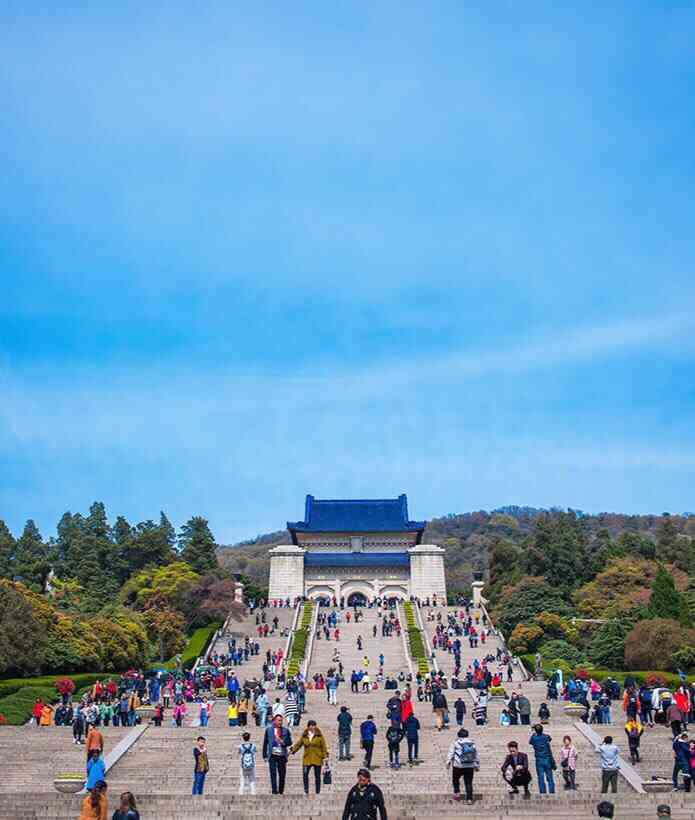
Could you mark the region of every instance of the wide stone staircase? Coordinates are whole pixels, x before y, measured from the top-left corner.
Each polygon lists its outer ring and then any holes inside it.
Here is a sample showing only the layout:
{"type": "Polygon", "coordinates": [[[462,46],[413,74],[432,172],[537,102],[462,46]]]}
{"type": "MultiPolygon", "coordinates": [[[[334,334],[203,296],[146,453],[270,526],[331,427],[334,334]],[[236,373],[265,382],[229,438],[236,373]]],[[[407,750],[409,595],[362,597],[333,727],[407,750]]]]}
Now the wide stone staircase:
{"type": "MultiPolygon", "coordinates": [[[[261,758],[262,729],[252,724],[249,729],[258,748],[256,797],[238,797],[240,728],[227,726],[225,701],[217,702],[208,728],[201,730],[195,726],[149,728],[108,775],[112,809],[122,788],[136,793],[142,820],[197,820],[266,817],[277,811],[287,820],[340,817],[346,793],[353,783],[363,755],[359,747],[359,724],[371,713],[378,726],[372,778],[384,791],[390,818],[436,818],[440,820],[463,816],[493,818],[566,818],[580,820],[596,816],[595,807],[600,798],[600,769],[594,748],[557,704],[548,728],[557,757],[564,733],[571,735],[579,751],[578,792],[563,792],[559,770],[556,774],[557,794],[544,796],[538,794],[528,727],[498,727],[499,702],[489,704],[490,725],[475,728],[469,712],[465,724],[479,749],[481,768],[475,779],[476,802],[473,807],[452,801],[450,775],[445,765],[447,751],[457,732],[452,705],[461,690],[445,690],[452,713],[451,729],[437,732],[430,703],[416,701],[413,685],[414,711],[421,723],[419,764],[391,770],[385,740],[387,690],[351,693],[349,681],[351,670],[363,668],[363,657],[368,655],[370,676],[374,681],[380,652],[384,655],[384,673],[394,675],[408,669],[403,638],[396,635],[382,637],[376,609],[364,609],[362,622],[348,624],[342,612],[340,641],[314,640],[309,677],[335,666],[334,653],[339,650],[346,680],[338,689],[338,706],[330,705],[323,689],[307,692],[307,709],[300,726],[291,730],[296,740],[311,716],[327,737],[334,781],[317,796],[303,794],[301,752],[290,759],[285,796],[271,796],[267,766],[261,758]],[[531,800],[509,797],[499,769],[511,738],[530,754],[533,779],[531,800]],[[207,739],[211,768],[203,797],[191,797],[194,741],[201,732],[207,739]],[[353,717],[352,761],[337,761],[337,715],[340,705],[348,706],[353,717]],[[363,650],[357,650],[357,635],[363,636],[363,650]]],[[[72,746],[68,732],[58,729],[0,729],[5,766],[0,793],[0,820],[75,820],[80,800],[51,793],[53,772],[73,769],[84,758],[83,749],[72,746]]],[[[621,777],[617,796],[609,797],[617,805],[616,817],[643,820],[655,818],[657,803],[670,803],[674,819],[695,818],[695,798],[683,793],[658,795],[639,794],[621,777]]],[[[671,773],[670,734],[663,729],[646,730],[642,744],[644,762],[638,768],[645,778],[657,773],[671,773]]],[[[279,634],[262,642],[261,655],[239,670],[240,679],[258,675],[267,648],[285,644],[279,634]]],[[[513,681],[516,691],[521,687],[532,703],[534,716],[546,690],[543,683],[513,681]]],[[[462,652],[463,670],[475,654],[496,653],[494,638],[485,646],[470,651],[466,641],[462,652]]],[[[289,624],[294,610],[268,610],[268,615],[289,624]]],[[[234,632],[255,634],[255,620],[233,626],[234,632]]],[[[624,745],[625,736],[616,710],[618,725],[609,728],[618,743],[624,745]]],[[[453,657],[438,651],[439,664],[450,674],[453,657]]],[[[407,761],[407,743],[401,744],[401,762],[407,761]]],[[[270,702],[285,691],[269,689],[270,702]]],[[[434,626],[423,618],[427,632],[434,626]]],[[[609,727],[594,727],[601,733],[609,727]]]]}

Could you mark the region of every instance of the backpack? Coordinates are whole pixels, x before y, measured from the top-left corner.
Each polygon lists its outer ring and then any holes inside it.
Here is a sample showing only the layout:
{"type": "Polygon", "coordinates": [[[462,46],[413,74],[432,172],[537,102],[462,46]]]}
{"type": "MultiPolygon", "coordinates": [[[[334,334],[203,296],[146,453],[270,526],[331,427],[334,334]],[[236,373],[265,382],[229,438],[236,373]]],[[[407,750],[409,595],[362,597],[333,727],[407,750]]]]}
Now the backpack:
{"type": "Polygon", "coordinates": [[[246,743],[241,746],[241,768],[244,770],[249,770],[254,768],[255,764],[255,758],[252,744],[246,743]]]}
{"type": "Polygon", "coordinates": [[[457,747],[458,745],[456,756],[461,764],[474,765],[476,758],[476,751],[475,746],[472,742],[465,740],[458,742],[457,747]]]}

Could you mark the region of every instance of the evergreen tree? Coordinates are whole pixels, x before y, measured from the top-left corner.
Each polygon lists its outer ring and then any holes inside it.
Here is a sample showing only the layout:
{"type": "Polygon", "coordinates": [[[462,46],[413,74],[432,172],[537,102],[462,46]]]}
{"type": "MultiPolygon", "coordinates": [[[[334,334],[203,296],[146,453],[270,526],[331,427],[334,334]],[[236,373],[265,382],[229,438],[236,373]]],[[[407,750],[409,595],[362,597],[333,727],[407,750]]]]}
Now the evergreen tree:
{"type": "Polygon", "coordinates": [[[218,567],[215,540],[209,528],[207,520],[199,516],[194,516],[183,526],[179,538],[179,543],[181,551],[181,558],[197,572],[203,574],[218,567]]]}
{"type": "Polygon", "coordinates": [[[652,584],[650,600],[648,611],[651,618],[679,619],[683,613],[683,596],[676,590],[673,578],[661,564],[660,564],[652,584]]]}
{"type": "Polygon", "coordinates": [[[601,668],[620,670],[624,667],[624,645],[630,627],[621,621],[615,620],[603,624],[594,635],[588,648],[588,656],[592,663],[601,668]]]}
{"type": "Polygon", "coordinates": [[[676,524],[673,519],[668,513],[664,513],[661,521],[657,528],[657,541],[656,550],[659,560],[674,563],[678,560],[680,553],[678,531],[676,524]]]}
{"type": "Polygon", "coordinates": [[[172,558],[176,548],[177,540],[175,530],[165,513],[161,510],[160,515],[160,522],[159,527],[162,533],[163,538],[169,546],[172,556],[172,558]]]}
{"type": "Polygon", "coordinates": [[[0,578],[13,579],[14,573],[16,542],[9,529],[3,520],[0,520],[0,578]]]}
{"type": "Polygon", "coordinates": [[[16,543],[15,576],[27,585],[44,592],[47,579],[50,573],[51,569],[48,559],[48,550],[34,521],[30,519],[26,524],[22,534],[16,543]]]}

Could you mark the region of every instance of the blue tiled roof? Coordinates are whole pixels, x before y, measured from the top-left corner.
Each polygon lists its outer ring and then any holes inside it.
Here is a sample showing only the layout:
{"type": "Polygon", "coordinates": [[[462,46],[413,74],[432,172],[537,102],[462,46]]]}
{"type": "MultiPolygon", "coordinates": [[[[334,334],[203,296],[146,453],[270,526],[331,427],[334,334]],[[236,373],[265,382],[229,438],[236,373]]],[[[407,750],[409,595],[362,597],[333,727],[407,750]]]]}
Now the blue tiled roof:
{"type": "Polygon", "coordinates": [[[370,567],[409,566],[410,561],[408,553],[315,553],[307,552],[304,557],[305,566],[310,567],[370,567]]]}
{"type": "Polygon", "coordinates": [[[427,522],[410,521],[408,517],[407,496],[403,494],[395,499],[365,500],[317,500],[311,495],[306,496],[304,521],[288,522],[287,526],[296,544],[296,532],[328,533],[333,532],[418,532],[418,543],[427,522]]]}

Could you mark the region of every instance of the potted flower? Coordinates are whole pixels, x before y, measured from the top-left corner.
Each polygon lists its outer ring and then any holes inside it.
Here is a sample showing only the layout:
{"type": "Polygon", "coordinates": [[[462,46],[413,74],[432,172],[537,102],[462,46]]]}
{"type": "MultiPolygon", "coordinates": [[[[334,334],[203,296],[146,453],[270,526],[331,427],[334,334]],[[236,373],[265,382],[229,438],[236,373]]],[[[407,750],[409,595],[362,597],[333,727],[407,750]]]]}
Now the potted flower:
{"type": "Polygon", "coordinates": [[[85,775],[81,773],[68,772],[57,774],[54,778],[54,786],[57,791],[67,794],[74,794],[83,790],[85,786],[86,780],[85,775]]]}

